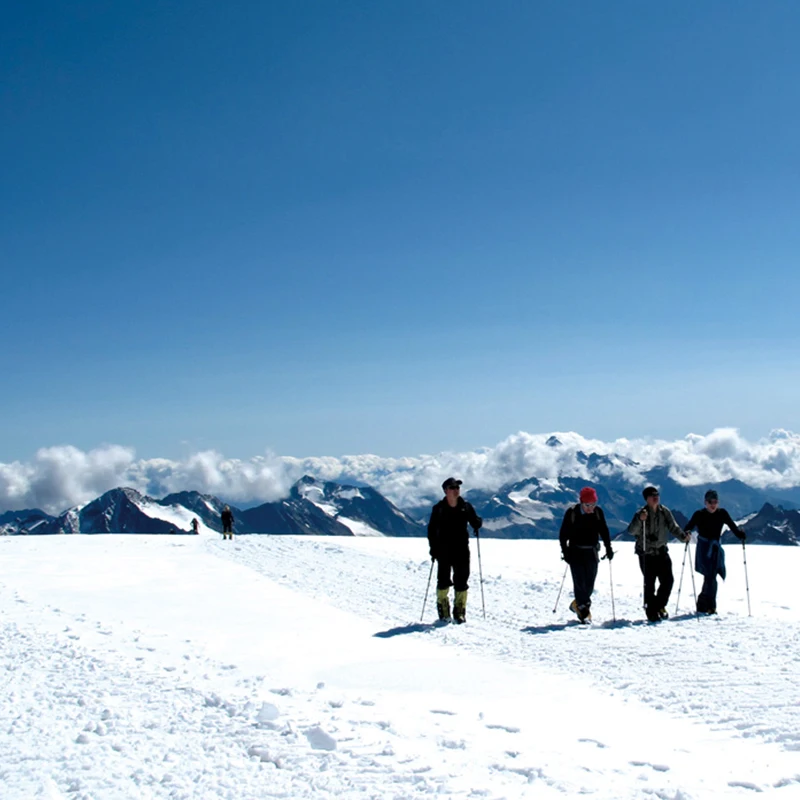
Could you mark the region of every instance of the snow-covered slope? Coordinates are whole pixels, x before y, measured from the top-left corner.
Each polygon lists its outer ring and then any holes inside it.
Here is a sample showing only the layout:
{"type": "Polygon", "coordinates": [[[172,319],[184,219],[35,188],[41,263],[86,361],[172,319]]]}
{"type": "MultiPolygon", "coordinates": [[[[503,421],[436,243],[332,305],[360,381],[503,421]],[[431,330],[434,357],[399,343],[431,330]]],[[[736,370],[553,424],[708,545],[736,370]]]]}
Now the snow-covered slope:
{"type": "Polygon", "coordinates": [[[555,542],[485,540],[481,552],[487,616],[482,619],[478,574],[473,575],[467,626],[435,627],[430,596],[423,623],[418,622],[430,566],[423,541],[392,538],[246,537],[230,543],[204,537],[92,536],[0,538],[0,772],[3,800],[118,798],[428,798],[677,798],[683,800],[761,796],[795,799],[800,791],[800,683],[800,610],[793,579],[800,565],[800,550],[760,547],[748,554],[753,617],[748,616],[743,569],[731,550],[728,582],[720,589],[718,618],[689,616],[691,583],[684,577],[679,614],[657,626],[642,623],[638,568],[632,553],[622,546],[613,562],[614,615],[606,563],[598,579],[592,628],[573,624],[566,589],[555,614],[552,610],[563,572],[555,542]]]}

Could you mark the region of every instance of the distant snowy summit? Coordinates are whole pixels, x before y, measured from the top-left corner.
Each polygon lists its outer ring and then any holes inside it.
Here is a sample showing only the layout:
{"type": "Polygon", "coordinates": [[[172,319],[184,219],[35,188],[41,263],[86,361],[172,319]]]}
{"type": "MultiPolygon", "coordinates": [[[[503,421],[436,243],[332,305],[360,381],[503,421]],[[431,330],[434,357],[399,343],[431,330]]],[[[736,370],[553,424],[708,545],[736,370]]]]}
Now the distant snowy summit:
{"type": "MultiPolygon", "coordinates": [[[[400,510],[374,489],[322,482],[305,475],[292,488],[288,498],[243,510],[232,506],[235,533],[396,536],[421,536],[426,531],[422,525],[400,510]]],[[[0,519],[0,532],[7,534],[62,534],[131,533],[164,534],[192,533],[192,518],[197,518],[202,533],[222,532],[221,513],[225,503],[217,497],[190,491],[171,494],[161,499],[154,499],[131,488],[114,488],[85,505],[72,507],[55,518],[37,509],[4,513],[0,519]]]]}
{"type": "MultiPolygon", "coordinates": [[[[749,543],[800,544],[800,489],[777,491],[754,488],[736,480],[685,487],[670,477],[668,468],[658,467],[640,474],[634,485],[627,476],[634,463],[623,457],[578,453],[585,476],[579,477],[564,476],[554,479],[532,477],[505,485],[494,491],[471,489],[464,494],[484,520],[482,537],[556,539],[565,509],[576,502],[580,487],[588,485],[596,489],[613,538],[629,538],[625,528],[642,504],[641,489],[646,482],[660,487],[664,504],[672,509],[679,524],[685,524],[692,512],[703,507],[703,493],[710,487],[718,490],[722,505],[746,527],[749,543]]],[[[374,488],[322,481],[306,475],[293,484],[286,498],[243,510],[232,505],[235,533],[365,536],[423,536],[433,498],[421,498],[413,509],[400,509],[374,488]]],[[[154,499],[131,488],[115,488],[85,505],[70,508],[55,518],[35,508],[0,515],[0,534],[126,533],[191,533],[191,520],[197,517],[202,535],[221,532],[222,499],[189,490],[154,499]]]]}

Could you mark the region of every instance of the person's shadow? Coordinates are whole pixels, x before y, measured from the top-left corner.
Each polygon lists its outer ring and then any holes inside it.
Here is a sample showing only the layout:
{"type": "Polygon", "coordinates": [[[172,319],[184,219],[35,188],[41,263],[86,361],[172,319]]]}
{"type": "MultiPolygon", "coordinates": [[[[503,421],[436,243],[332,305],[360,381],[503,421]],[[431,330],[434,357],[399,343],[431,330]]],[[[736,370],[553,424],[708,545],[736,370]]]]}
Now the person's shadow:
{"type": "Polygon", "coordinates": [[[426,632],[447,626],[448,622],[437,621],[433,623],[413,623],[403,626],[393,628],[375,633],[373,637],[380,638],[390,638],[401,635],[426,632]]]}
{"type": "MultiPolygon", "coordinates": [[[[670,617],[666,620],[651,622],[645,619],[630,620],[626,619],[608,620],[601,623],[591,623],[585,627],[590,628],[614,629],[649,626],[672,622],[683,622],[689,620],[697,619],[698,615],[691,613],[685,613],[670,617]]],[[[557,623],[539,626],[529,626],[521,629],[521,632],[536,635],[558,632],[573,627],[584,627],[578,620],[570,620],[564,623],[557,623]]]]}

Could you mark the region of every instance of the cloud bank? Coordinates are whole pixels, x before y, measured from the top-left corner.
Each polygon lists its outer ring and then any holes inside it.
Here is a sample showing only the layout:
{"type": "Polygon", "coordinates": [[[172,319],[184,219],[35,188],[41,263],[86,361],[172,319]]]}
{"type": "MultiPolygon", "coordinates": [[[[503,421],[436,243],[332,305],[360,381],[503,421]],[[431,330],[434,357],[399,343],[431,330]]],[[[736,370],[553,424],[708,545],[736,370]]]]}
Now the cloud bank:
{"type": "Polygon", "coordinates": [[[774,430],[765,438],[754,442],[744,439],[736,429],[724,428],[705,435],[690,434],[676,441],[620,439],[610,442],[586,438],[574,432],[543,434],[516,433],[492,447],[476,451],[396,458],[386,458],[368,454],[342,457],[280,457],[269,453],[246,460],[230,459],[215,451],[203,451],[179,461],[160,458],[137,459],[133,449],[113,444],[85,452],[70,445],[40,449],[30,462],[0,463],[0,511],[37,507],[53,514],[87,502],[115,486],[130,486],[157,498],[187,488],[218,496],[228,501],[244,503],[273,501],[285,496],[293,482],[306,473],[323,480],[372,485],[400,507],[420,506],[439,496],[442,479],[453,474],[465,480],[465,488],[495,489],[506,483],[532,477],[555,479],[560,476],[590,477],[580,453],[610,456],[610,464],[599,469],[623,474],[631,483],[641,483],[643,471],[660,465],[669,469],[672,478],[685,485],[717,482],[735,478],[757,488],[784,488],[800,486],[800,435],[784,430],[774,430]]]}

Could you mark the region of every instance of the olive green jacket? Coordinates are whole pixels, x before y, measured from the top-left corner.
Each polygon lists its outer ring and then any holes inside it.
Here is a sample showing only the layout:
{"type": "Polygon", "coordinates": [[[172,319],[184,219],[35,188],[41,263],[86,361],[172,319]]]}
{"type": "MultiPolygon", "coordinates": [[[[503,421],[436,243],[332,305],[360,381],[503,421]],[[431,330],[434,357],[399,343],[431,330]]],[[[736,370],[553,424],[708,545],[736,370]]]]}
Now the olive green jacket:
{"type": "Polygon", "coordinates": [[[666,551],[667,543],[671,535],[683,541],[688,537],[676,522],[670,510],[662,505],[658,505],[654,513],[648,505],[641,509],[637,510],[628,528],[628,532],[634,535],[636,539],[636,551],[639,555],[643,552],[642,545],[643,528],[646,535],[646,555],[652,555],[666,551]],[[647,518],[644,522],[638,518],[642,511],[647,511],[647,518]]]}

